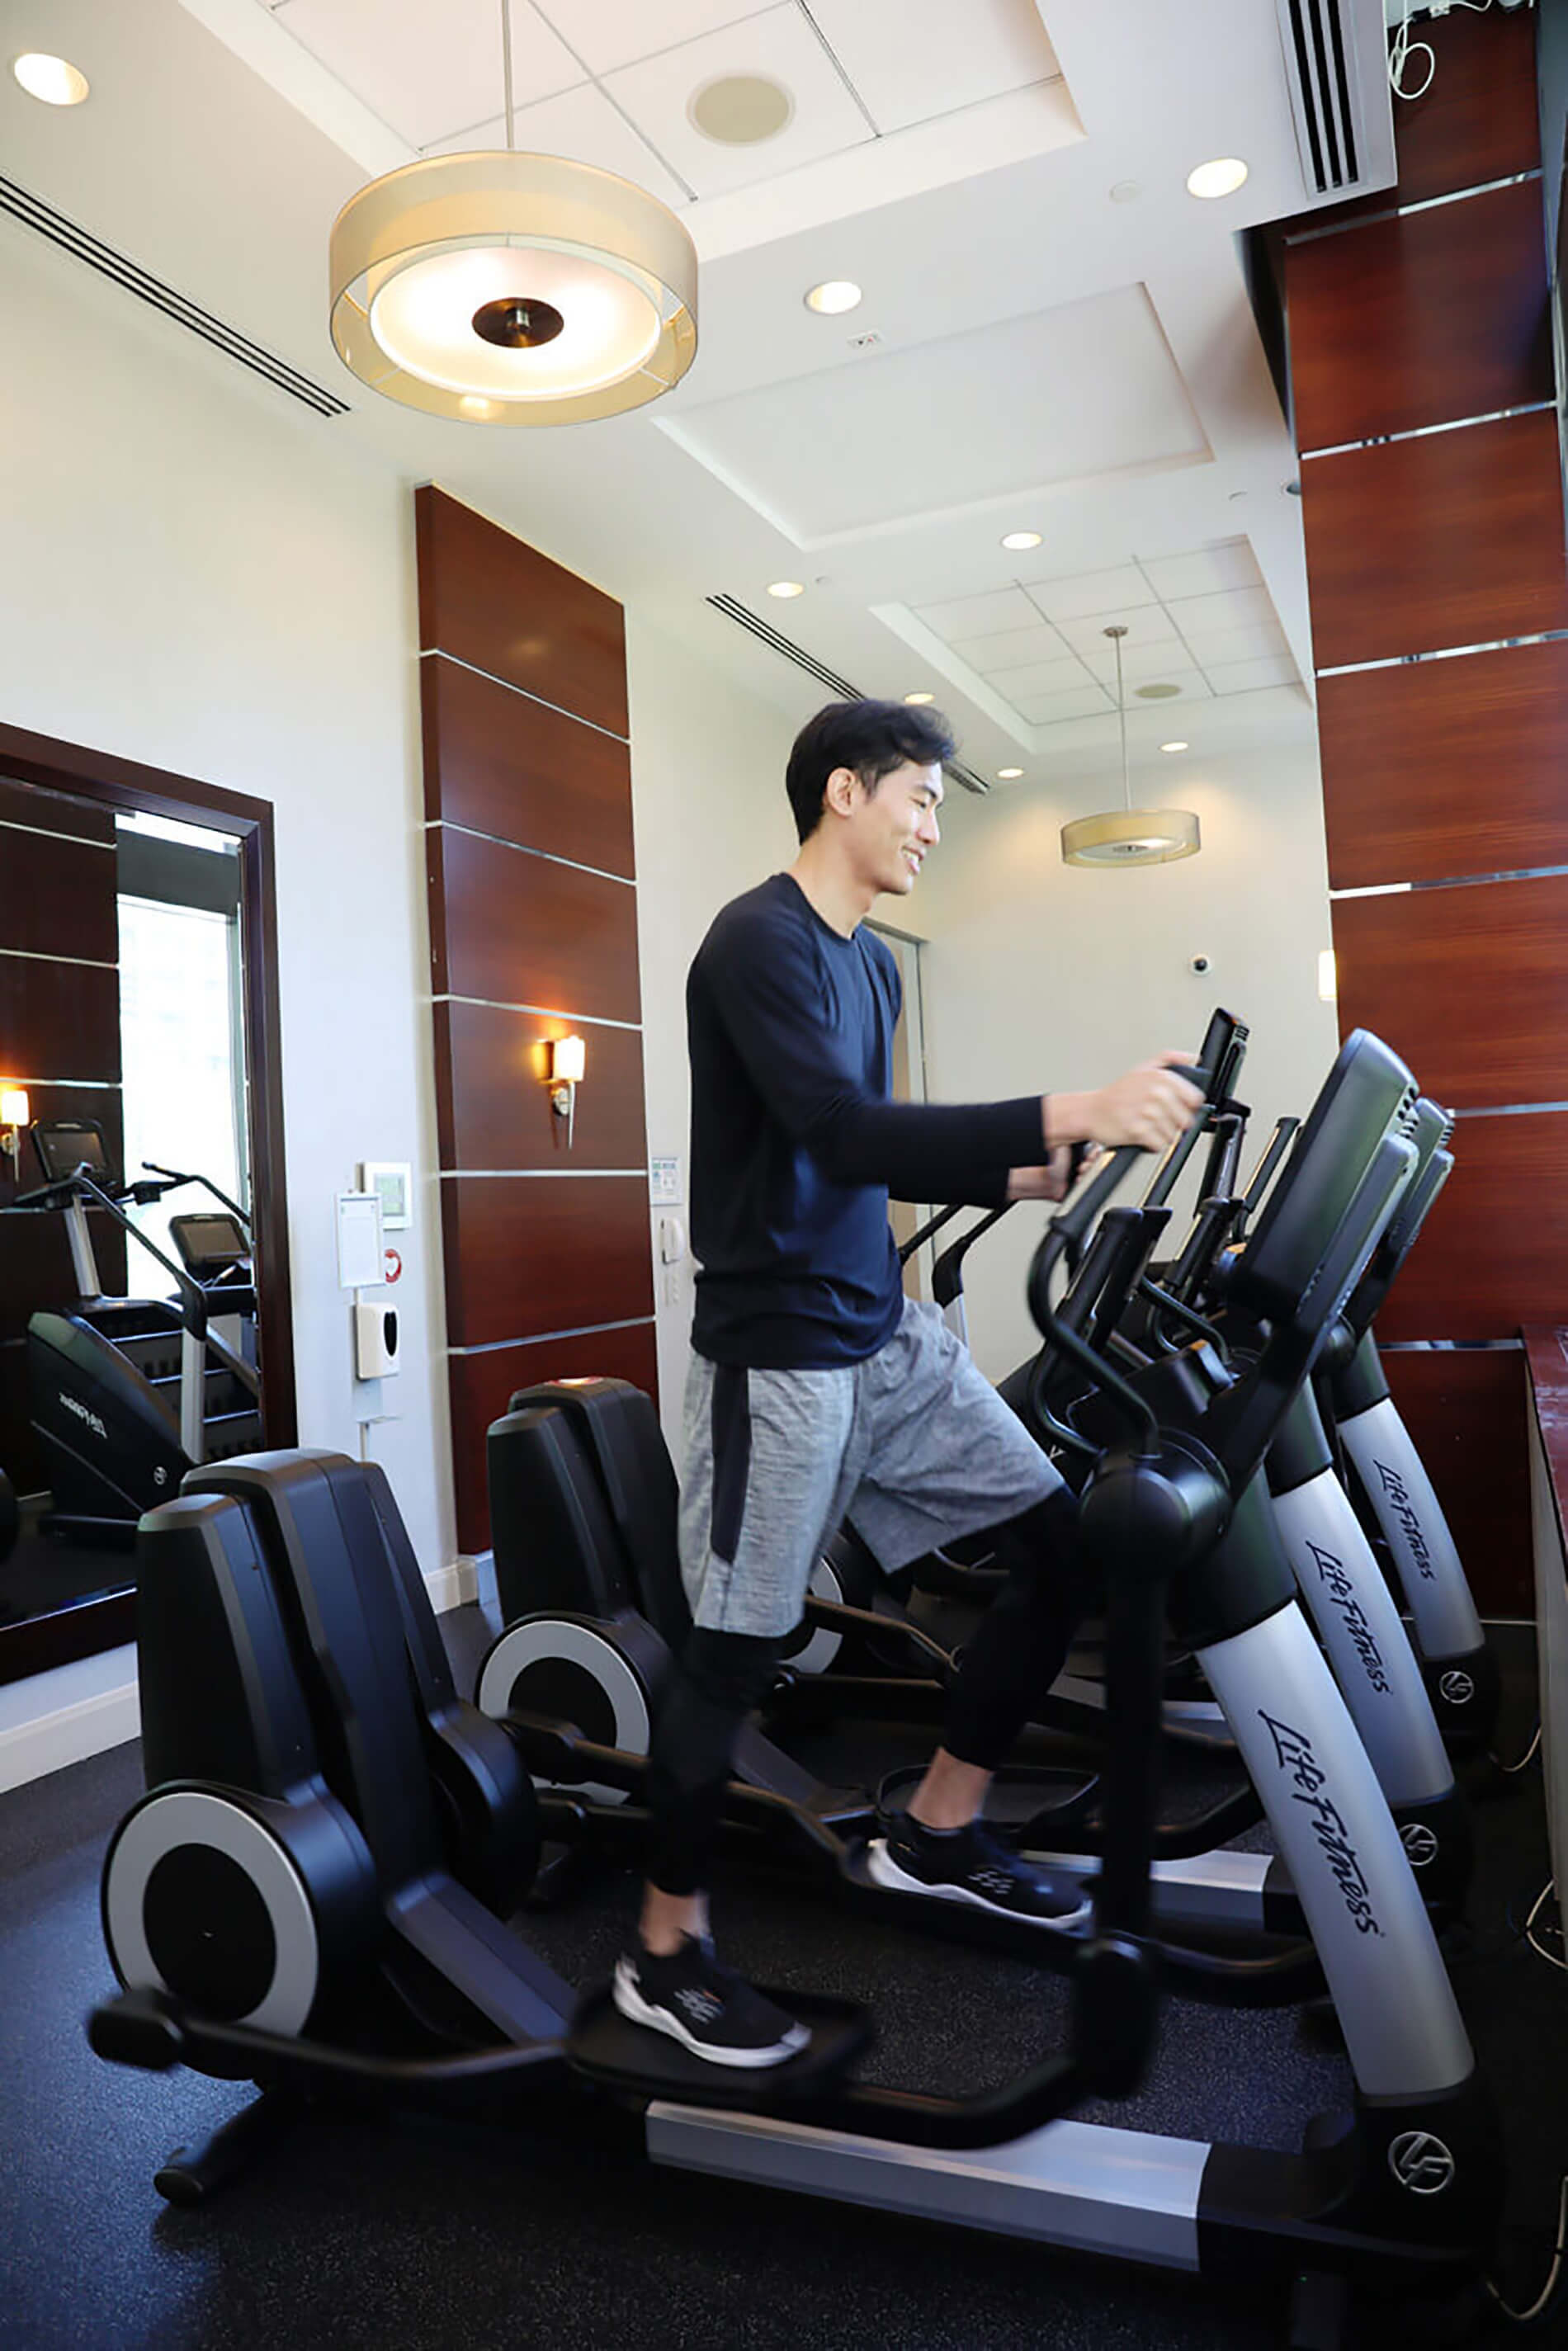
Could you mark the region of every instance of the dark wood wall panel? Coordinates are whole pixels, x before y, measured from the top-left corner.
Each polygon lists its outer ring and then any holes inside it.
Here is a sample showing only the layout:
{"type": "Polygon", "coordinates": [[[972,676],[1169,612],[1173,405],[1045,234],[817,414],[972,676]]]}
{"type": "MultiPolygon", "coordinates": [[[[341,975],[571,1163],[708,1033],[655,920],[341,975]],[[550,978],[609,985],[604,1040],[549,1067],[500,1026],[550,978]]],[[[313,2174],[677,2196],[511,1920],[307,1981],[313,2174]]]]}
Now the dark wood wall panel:
{"type": "Polygon", "coordinates": [[[1455,1127],[1455,1168],[1378,1320],[1379,1338],[1478,1340],[1511,1337],[1531,1318],[1568,1318],[1568,1113],[1540,1113],[1461,1119],[1455,1127]]]}
{"type": "MultiPolygon", "coordinates": [[[[0,1217],[0,1336],[8,1339],[25,1335],[28,1316],[39,1311],[69,1311],[78,1295],[65,1217],[61,1213],[15,1213],[0,1217]]],[[[105,1296],[126,1295],[128,1242],[123,1231],[100,1209],[89,1210],[89,1232],[105,1296]]],[[[166,1295],[172,1286],[139,1247],[131,1266],[136,1295],[166,1295]]]]}
{"type": "Polygon", "coordinates": [[[426,815],[629,878],[634,874],[629,746],[436,653],[421,664],[426,815]]]}
{"type": "Polygon", "coordinates": [[[1493,883],[1336,901],[1333,907],[1342,1027],[1374,1029],[1408,1061],[1426,1093],[1460,1109],[1568,1100],[1568,878],[1493,883]]]}
{"type": "Polygon", "coordinates": [[[1513,1350],[1442,1351],[1388,1353],[1384,1360],[1390,1388],[1439,1497],[1481,1614],[1530,1618],[1533,1613],[1532,1554],[1528,1477],[1528,1403],[1523,1353],[1513,1350]]]}
{"type": "Polygon", "coordinates": [[[1314,459],[1302,466],[1302,501],[1316,665],[1323,668],[1568,628],[1568,580],[1565,576],[1556,418],[1546,412],[1314,459]]]}
{"type": "Polygon", "coordinates": [[[1298,444],[1308,450],[1552,400],[1553,390],[1541,183],[1531,181],[1495,190],[1464,203],[1366,225],[1349,240],[1326,238],[1293,245],[1287,251],[1287,295],[1294,357],[1292,384],[1298,444]]]}
{"type": "Polygon", "coordinates": [[[485,1437],[490,1425],[504,1414],[515,1391],[547,1380],[601,1376],[628,1380],[658,1400],[656,1334],[652,1322],[566,1339],[547,1340],[450,1359],[450,1389],[458,1542],[464,1552],[476,1553],[488,1548],[490,1538],[485,1437]]]}
{"type": "Polygon", "coordinates": [[[618,736],[628,734],[623,614],[618,602],[431,485],[416,491],[421,648],[444,651],[618,736]]]}
{"type": "Polygon", "coordinates": [[[439,1152],[443,1169],[638,1168],[646,1166],[642,1032],[583,1024],[586,1077],[577,1090],[573,1144],[568,1154],[565,1123],[552,1112],[546,1076],[548,1039],[570,1033],[568,1019],[463,1003],[434,1005],[439,1152]]]}
{"type": "Polygon", "coordinates": [[[52,963],[26,958],[0,957],[0,1075],[26,1083],[37,1078],[118,1081],[120,1075],[118,971],[85,966],[52,963]]]}
{"type": "Polygon", "coordinates": [[[635,889],[622,882],[444,828],[428,834],[431,876],[439,892],[431,907],[434,991],[636,1023],[641,1016],[635,889]]]}
{"type": "Polygon", "coordinates": [[[53,833],[8,828],[0,831],[0,942],[6,949],[56,957],[113,964],[118,960],[118,924],[115,859],[94,842],[64,839],[53,833]]]}
{"type": "Polygon", "coordinates": [[[1568,863],[1568,641],[1555,641],[1450,660],[1394,666],[1322,679],[1319,688],[1318,720],[1332,887],[1350,888],[1568,863]]]}
{"type": "Polygon", "coordinates": [[[453,1346],[476,1346],[649,1315],[653,1309],[647,1179],[637,1177],[457,1176],[442,1179],[448,1336],[453,1346]]]}
{"type": "MultiPolygon", "coordinates": [[[[1406,204],[1537,168],[1541,162],[1536,101],[1534,26],[1527,11],[1513,14],[1493,9],[1485,24],[1469,13],[1454,14],[1437,29],[1437,69],[1429,90],[1418,99],[1395,102],[1398,147],[1398,202],[1406,204]]],[[[1434,27],[1423,23],[1417,37],[1431,41],[1434,27]]]]}
{"type": "Polygon", "coordinates": [[[37,785],[0,776],[0,822],[65,834],[113,847],[116,838],[116,828],[111,809],[37,785]]]}

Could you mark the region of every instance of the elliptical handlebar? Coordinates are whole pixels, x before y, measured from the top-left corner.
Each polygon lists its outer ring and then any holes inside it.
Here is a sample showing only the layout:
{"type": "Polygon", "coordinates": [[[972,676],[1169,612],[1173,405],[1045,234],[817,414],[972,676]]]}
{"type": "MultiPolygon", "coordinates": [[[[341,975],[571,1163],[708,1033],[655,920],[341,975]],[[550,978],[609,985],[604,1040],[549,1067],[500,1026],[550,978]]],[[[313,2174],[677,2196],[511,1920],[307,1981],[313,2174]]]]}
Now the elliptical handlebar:
{"type": "Polygon", "coordinates": [[[174,1171],[143,1159],[141,1165],[154,1176],[164,1180],[156,1187],[147,1187],[157,1196],[178,1186],[195,1185],[202,1186],[225,1208],[232,1212],[248,1233],[253,1229],[252,1215],[205,1176],[199,1173],[174,1171]]]}

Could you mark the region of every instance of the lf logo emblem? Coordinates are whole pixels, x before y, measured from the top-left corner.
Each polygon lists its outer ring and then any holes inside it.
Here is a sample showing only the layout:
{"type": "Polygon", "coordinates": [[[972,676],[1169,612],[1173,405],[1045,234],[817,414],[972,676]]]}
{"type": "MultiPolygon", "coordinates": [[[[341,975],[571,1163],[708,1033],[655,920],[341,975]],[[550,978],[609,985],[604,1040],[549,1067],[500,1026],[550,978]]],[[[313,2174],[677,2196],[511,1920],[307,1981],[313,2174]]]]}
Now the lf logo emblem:
{"type": "Polygon", "coordinates": [[[1451,2184],[1457,2168],[1453,2154],[1440,2139],[1426,2132],[1413,2131],[1400,2135],[1391,2144],[1388,2156],[1389,2167],[1398,2183],[1414,2194],[1424,2195],[1437,2194],[1451,2184]]]}
{"type": "Polygon", "coordinates": [[[1444,1674],[1439,1680],[1440,1694],[1445,1700],[1453,1705],[1463,1705],[1469,1703],[1475,1694],[1475,1685],[1472,1677],[1466,1671],[1456,1669],[1444,1674]]]}
{"type": "Polygon", "coordinates": [[[1434,1832],[1423,1823],[1409,1823],[1400,1831],[1401,1841],[1413,1868],[1419,1869],[1428,1865],[1437,1855],[1438,1841],[1434,1832]]]}

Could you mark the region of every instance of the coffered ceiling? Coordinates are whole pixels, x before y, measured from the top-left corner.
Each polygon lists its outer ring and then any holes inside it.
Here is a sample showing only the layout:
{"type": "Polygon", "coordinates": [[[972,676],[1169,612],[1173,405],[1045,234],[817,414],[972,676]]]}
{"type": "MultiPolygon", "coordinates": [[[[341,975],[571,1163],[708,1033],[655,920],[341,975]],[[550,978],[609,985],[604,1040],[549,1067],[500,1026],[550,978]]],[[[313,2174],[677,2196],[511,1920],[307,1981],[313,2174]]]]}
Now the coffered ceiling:
{"type": "MultiPolygon", "coordinates": [[[[869,693],[934,692],[978,772],[1021,764],[1028,783],[1108,772],[1119,757],[1106,623],[1121,621],[1134,745],[1180,730],[1198,752],[1311,734],[1311,658],[1292,450],[1250,306],[1238,231],[1308,206],[1275,9],[1265,0],[510,0],[516,143],[590,162],[641,182],[685,219],[701,257],[699,357],[682,385],[654,407],[597,424],[502,435],[399,410],[343,374],[326,334],[326,246],[333,216],[366,177],[426,153],[506,141],[498,0],[0,0],[7,54],[39,47],[69,55],[93,83],[89,104],[63,114],[0,87],[5,174],[348,402],[348,414],[299,426],[335,436],[353,461],[444,484],[794,710],[811,707],[821,689],[709,606],[731,597],[869,693]],[[704,130],[704,93],[737,76],[775,84],[786,119],[768,139],[736,144],[704,130]],[[1187,195],[1187,171],[1218,154],[1247,161],[1247,185],[1218,204],[1187,195]],[[827,277],[853,279],[864,298],[847,317],[817,317],[801,298],[827,277]],[[765,595],[779,578],[805,590],[787,605],[765,595]],[[1022,555],[999,544],[1020,530],[1041,542],[1022,555]]],[[[1342,0],[1358,78],[1366,187],[1393,179],[1381,0],[1342,0]]],[[[130,302],[61,254],[85,300],[130,302]]],[[[26,228],[0,221],[0,281],[26,228]]]]}

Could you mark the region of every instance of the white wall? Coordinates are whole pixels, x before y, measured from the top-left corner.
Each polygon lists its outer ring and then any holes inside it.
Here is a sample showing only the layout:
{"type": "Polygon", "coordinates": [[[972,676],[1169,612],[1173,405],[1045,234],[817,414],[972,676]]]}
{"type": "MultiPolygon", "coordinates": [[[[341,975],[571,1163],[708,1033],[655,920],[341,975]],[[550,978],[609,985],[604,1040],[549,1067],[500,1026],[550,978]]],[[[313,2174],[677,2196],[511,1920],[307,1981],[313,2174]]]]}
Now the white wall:
{"type": "Polygon", "coordinates": [[[402,1417],[371,1431],[370,1450],[386,1465],[423,1562],[434,1567],[453,1556],[453,1521],[444,1458],[440,1262],[426,988],[412,502],[405,484],[359,461],[330,423],[319,420],[9,227],[1,246],[7,360],[0,381],[0,541],[6,549],[0,624],[0,712],[8,722],[270,800],[276,808],[285,1120],[299,1426],[307,1442],[357,1451],[348,1303],[336,1286],[332,1197],[366,1157],[414,1164],[420,1217],[403,1252],[404,1372],[387,1388],[402,1417]]]}
{"type": "MultiPolygon", "coordinates": [[[[680,1155],[687,1198],[679,1210],[653,1210],[655,1237],[661,1216],[677,1215],[689,1236],[689,1082],[685,1010],[685,971],[722,904],[792,861],[797,842],[783,782],[789,751],[798,726],[815,705],[810,686],[798,717],[749,694],[710,669],[633,609],[627,610],[627,640],[648,1140],[651,1155],[680,1155]]],[[[688,1254],[669,1281],[654,1250],[662,1419],[672,1447],[680,1457],[680,1414],[689,1349],[694,1268],[688,1254]]]]}
{"type": "MultiPolygon", "coordinates": [[[[1209,1010],[1221,1003],[1249,1022],[1252,1040],[1239,1091],[1255,1113],[1249,1134],[1260,1145],[1277,1114],[1304,1113],[1338,1045],[1334,1008],[1317,1000],[1317,955],[1330,941],[1322,800],[1315,749],[1309,742],[1209,763],[1183,758],[1178,776],[1161,777],[1162,798],[1197,810],[1204,837],[1200,855],[1171,865],[1108,872],[1065,867],[1059,855],[1063,820],[1116,801],[1104,785],[993,793],[982,801],[951,790],[944,812],[944,835],[902,917],[928,942],[924,951],[927,1067],[933,1099],[963,1102],[1094,1086],[1166,1047],[1196,1051],[1209,1010]],[[1188,968],[1199,952],[1212,963],[1202,978],[1188,968]]],[[[971,1346],[987,1374],[1001,1378],[1035,1343],[1022,1285],[1044,1211],[1023,1207],[974,1250],[965,1265],[971,1346]]]]}

